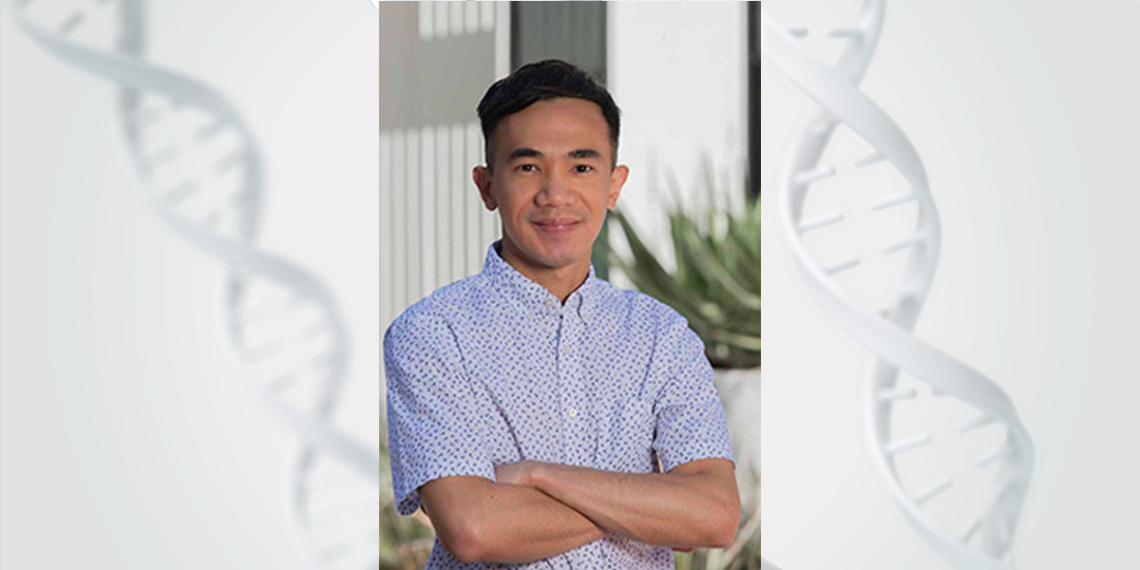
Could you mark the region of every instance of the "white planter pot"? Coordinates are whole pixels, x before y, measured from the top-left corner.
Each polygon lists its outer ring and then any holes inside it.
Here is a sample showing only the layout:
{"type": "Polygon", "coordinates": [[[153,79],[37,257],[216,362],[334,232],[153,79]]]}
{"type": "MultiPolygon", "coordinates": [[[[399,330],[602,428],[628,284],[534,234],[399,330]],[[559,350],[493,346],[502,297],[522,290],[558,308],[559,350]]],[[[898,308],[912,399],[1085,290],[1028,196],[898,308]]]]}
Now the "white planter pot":
{"type": "Polygon", "coordinates": [[[724,369],[714,368],[713,378],[728,416],[729,429],[736,461],[736,475],[741,500],[743,520],[748,521],[759,513],[760,491],[760,388],[761,368],[747,369],[724,369]]]}

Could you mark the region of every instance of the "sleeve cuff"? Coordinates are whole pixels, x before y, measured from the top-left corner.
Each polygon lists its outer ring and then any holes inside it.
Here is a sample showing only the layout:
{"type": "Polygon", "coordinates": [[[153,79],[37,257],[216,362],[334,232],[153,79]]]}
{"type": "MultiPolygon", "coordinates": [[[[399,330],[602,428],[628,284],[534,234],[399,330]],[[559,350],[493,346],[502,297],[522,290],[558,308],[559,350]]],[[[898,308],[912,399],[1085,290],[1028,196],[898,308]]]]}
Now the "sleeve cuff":
{"type": "Polygon", "coordinates": [[[459,466],[455,466],[461,468],[442,469],[426,474],[411,480],[398,482],[394,481],[395,496],[398,497],[397,512],[401,515],[407,516],[412,514],[421,507],[419,488],[430,481],[451,476],[476,476],[484,478],[494,483],[496,480],[493,469],[485,470],[478,470],[464,469],[459,466]]]}

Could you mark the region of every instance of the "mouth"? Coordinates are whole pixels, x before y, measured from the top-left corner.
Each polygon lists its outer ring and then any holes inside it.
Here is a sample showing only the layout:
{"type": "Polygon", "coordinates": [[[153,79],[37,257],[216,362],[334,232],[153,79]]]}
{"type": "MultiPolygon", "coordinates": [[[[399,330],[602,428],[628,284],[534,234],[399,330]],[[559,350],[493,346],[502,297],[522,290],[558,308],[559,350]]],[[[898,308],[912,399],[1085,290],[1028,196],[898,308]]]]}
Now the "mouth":
{"type": "Polygon", "coordinates": [[[576,228],[581,223],[573,219],[553,219],[551,220],[539,220],[532,223],[542,231],[548,233],[562,233],[570,231],[576,228]]]}

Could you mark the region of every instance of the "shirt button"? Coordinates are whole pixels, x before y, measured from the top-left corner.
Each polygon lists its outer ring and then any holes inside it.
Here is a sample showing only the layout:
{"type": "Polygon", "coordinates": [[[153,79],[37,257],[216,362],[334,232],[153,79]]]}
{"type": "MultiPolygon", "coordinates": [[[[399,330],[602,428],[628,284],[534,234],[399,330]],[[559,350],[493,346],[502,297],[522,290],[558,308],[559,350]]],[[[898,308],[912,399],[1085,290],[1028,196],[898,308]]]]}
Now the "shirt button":
{"type": "Polygon", "coordinates": [[[548,297],[545,301],[545,305],[548,307],[554,306],[553,305],[553,299],[549,298],[548,297]]]}
{"type": "Polygon", "coordinates": [[[562,349],[563,354],[569,354],[570,350],[570,346],[567,344],[568,345],[564,345],[562,349]]]}
{"type": "Polygon", "coordinates": [[[570,407],[567,412],[569,417],[573,418],[577,418],[578,413],[577,409],[574,407],[570,407]]]}

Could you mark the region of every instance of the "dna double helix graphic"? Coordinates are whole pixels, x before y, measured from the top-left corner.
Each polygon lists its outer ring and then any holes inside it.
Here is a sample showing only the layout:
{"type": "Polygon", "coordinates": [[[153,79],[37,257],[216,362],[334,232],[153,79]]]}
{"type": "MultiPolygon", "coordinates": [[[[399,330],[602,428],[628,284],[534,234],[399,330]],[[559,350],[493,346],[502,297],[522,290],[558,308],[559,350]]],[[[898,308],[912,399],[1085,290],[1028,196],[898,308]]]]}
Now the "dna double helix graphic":
{"type": "Polygon", "coordinates": [[[335,426],[335,410],[347,380],[350,342],[345,320],[327,287],[315,275],[282,257],[256,247],[264,193],[264,168],[257,140],[228,100],[208,85],[180,73],[145,61],[144,3],[140,0],[0,0],[5,13],[38,45],[66,63],[117,84],[115,126],[124,169],[149,209],[182,238],[223,264],[219,312],[220,335],[229,358],[248,394],[300,440],[287,468],[286,503],[305,564],[314,570],[376,568],[380,558],[378,516],[381,475],[378,452],[335,426]]]}
{"type": "Polygon", "coordinates": [[[1013,565],[1012,545],[1033,469],[1034,449],[1029,435],[1019,419],[1012,400],[998,385],[977,370],[912,335],[932,282],[940,251],[940,222],[923,164],[915,147],[895,122],[859,88],[875,52],[884,22],[885,0],[866,0],[856,25],[833,30],[828,36],[848,42],[834,66],[828,65],[800,42],[807,29],[785,29],[761,7],[760,53],[795,86],[812,99],[814,106],[790,149],[780,188],[780,213],[798,271],[813,300],[833,322],[872,353],[865,400],[867,435],[875,462],[902,514],[924,542],[954,568],[974,570],[1009,568],[1013,565]],[[843,210],[804,219],[805,202],[813,186],[838,174],[837,167],[819,165],[839,126],[844,125],[871,147],[871,152],[853,162],[856,170],[886,163],[904,178],[909,190],[873,200],[869,205],[873,213],[917,202],[918,220],[913,234],[883,245],[882,255],[909,252],[890,302],[878,312],[867,308],[834,277],[862,263],[856,255],[817,263],[805,246],[804,235],[846,221],[843,210]],[[997,424],[1005,429],[1003,444],[976,457],[973,468],[983,469],[996,462],[998,471],[978,503],[982,506],[977,514],[953,526],[935,519],[922,505],[953,488],[954,478],[948,475],[915,484],[900,475],[899,455],[932,442],[931,434],[923,432],[892,440],[892,422],[918,391],[899,386],[900,371],[929,386],[933,396],[954,397],[974,413],[953,430],[962,434],[997,424]]]}
{"type": "Polygon", "coordinates": [[[781,570],[777,566],[762,557],[759,570],[781,570]]]}

